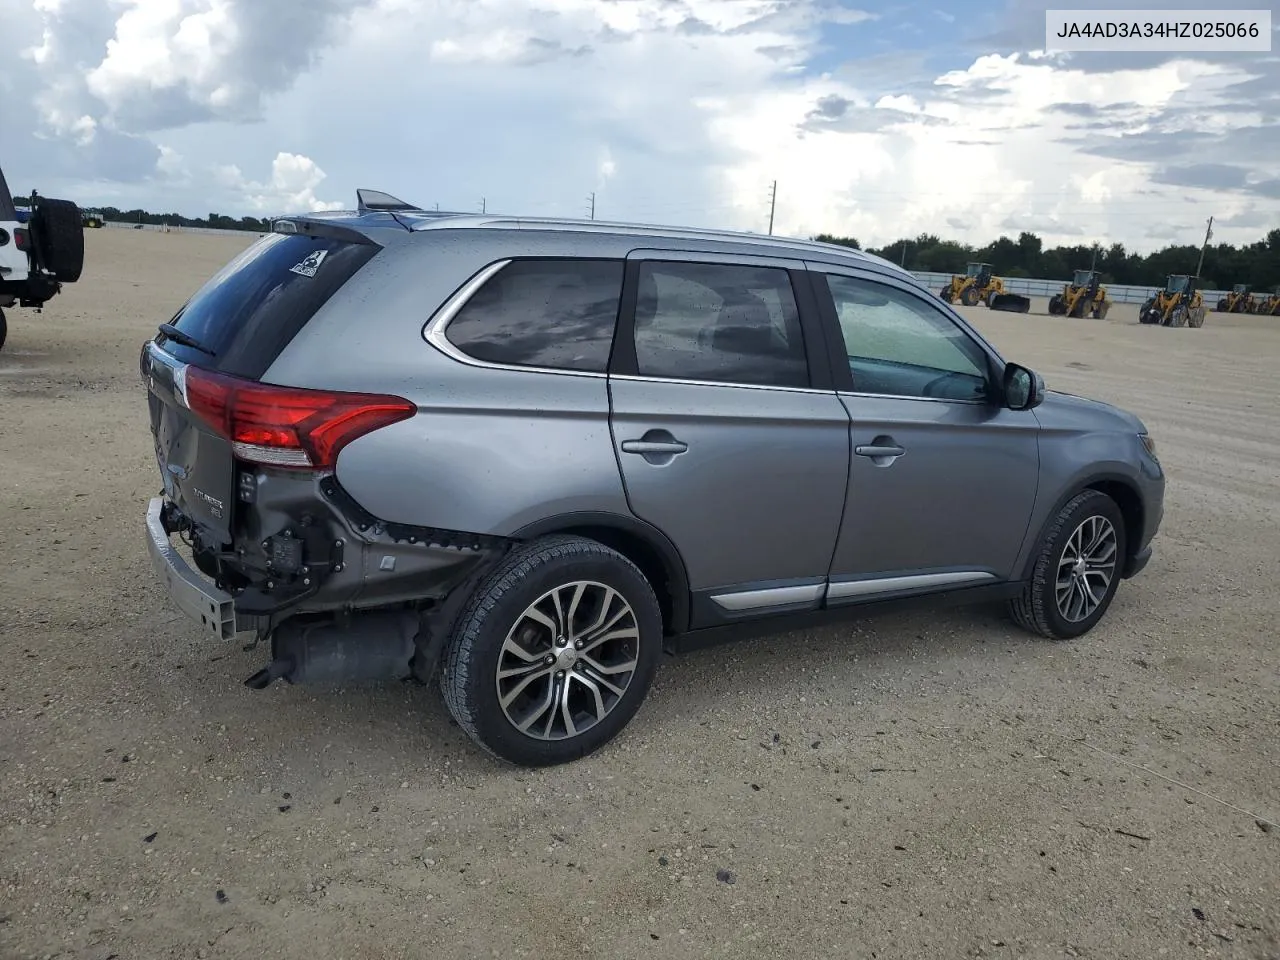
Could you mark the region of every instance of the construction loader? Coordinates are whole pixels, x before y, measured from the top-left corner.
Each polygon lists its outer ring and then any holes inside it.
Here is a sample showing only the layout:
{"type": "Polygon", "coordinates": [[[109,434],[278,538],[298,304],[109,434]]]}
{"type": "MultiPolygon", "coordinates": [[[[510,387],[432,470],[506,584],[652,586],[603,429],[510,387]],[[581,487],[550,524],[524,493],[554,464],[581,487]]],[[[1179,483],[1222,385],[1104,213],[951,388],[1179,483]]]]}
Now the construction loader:
{"type": "Polygon", "coordinates": [[[1219,299],[1215,308],[1217,312],[1240,313],[1254,313],[1257,305],[1255,298],[1250,291],[1250,286],[1246,284],[1236,284],[1228,294],[1219,299]]]}
{"type": "Polygon", "coordinates": [[[1277,287],[1272,293],[1255,301],[1254,308],[1251,312],[1258,315],[1280,317],[1280,287],[1277,287]]]}
{"type": "Polygon", "coordinates": [[[1169,275],[1165,289],[1156,292],[1141,305],[1139,312],[1139,323],[1174,327],[1202,327],[1207,313],[1201,292],[1196,287],[1196,278],[1185,275],[1169,275]]]}
{"type": "Polygon", "coordinates": [[[1031,303],[1030,298],[1006,292],[1001,278],[993,276],[991,264],[969,262],[965,275],[953,275],[950,281],[940,291],[940,298],[949,303],[959,302],[967,307],[983,303],[991,310],[1025,313],[1029,311],[1031,303]]]}
{"type": "Polygon", "coordinates": [[[1079,318],[1088,315],[1096,319],[1104,319],[1112,304],[1107,296],[1105,287],[1101,285],[1100,275],[1094,270],[1075,270],[1072,282],[1065,284],[1062,294],[1055,294],[1050,300],[1048,306],[1048,314],[1079,318]]]}

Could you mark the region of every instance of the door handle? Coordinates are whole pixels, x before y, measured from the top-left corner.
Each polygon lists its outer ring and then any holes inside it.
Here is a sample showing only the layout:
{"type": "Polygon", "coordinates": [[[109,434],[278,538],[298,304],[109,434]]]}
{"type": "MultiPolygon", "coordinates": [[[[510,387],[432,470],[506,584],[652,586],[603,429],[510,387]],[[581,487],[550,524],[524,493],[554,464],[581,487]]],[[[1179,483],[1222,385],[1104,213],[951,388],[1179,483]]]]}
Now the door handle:
{"type": "Polygon", "coordinates": [[[644,455],[672,455],[687,452],[688,445],[678,440],[665,441],[643,440],[626,440],[621,443],[622,452],[644,455]]]}
{"type": "Polygon", "coordinates": [[[872,458],[882,458],[886,457],[893,458],[899,457],[905,454],[905,449],[899,445],[874,443],[867,445],[859,445],[855,447],[855,453],[860,456],[872,458]]]}

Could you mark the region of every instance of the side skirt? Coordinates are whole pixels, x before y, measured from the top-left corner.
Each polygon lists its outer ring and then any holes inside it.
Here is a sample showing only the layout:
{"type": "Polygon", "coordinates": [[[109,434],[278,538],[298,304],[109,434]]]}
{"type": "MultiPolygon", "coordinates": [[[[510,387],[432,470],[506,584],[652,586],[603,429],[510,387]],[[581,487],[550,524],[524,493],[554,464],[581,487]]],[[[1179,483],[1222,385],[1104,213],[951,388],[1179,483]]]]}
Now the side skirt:
{"type": "Polygon", "coordinates": [[[772,615],[689,631],[667,637],[664,645],[667,652],[673,655],[746,639],[832,625],[869,616],[902,610],[972,605],[1005,601],[1020,595],[1026,586],[1025,581],[1011,581],[996,584],[964,588],[929,594],[845,604],[818,610],[772,615]]]}

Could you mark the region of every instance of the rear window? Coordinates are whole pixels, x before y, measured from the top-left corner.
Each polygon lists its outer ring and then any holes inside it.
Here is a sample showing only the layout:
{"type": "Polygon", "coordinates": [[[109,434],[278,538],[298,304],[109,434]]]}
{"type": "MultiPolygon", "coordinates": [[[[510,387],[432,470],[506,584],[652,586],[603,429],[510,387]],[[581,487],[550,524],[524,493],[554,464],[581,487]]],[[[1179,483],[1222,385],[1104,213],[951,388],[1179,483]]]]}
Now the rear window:
{"type": "Polygon", "coordinates": [[[621,295],[624,265],[620,260],[550,259],[514,261],[489,280],[448,324],[445,336],[455,347],[474,358],[491,363],[604,373],[607,369],[621,295]]]}
{"type": "Polygon", "coordinates": [[[215,275],[184,306],[170,323],[212,352],[214,356],[169,340],[163,347],[180,359],[237,376],[259,378],[292,339],[336,291],[380,250],[379,245],[321,236],[270,234],[252,245],[215,275]]]}

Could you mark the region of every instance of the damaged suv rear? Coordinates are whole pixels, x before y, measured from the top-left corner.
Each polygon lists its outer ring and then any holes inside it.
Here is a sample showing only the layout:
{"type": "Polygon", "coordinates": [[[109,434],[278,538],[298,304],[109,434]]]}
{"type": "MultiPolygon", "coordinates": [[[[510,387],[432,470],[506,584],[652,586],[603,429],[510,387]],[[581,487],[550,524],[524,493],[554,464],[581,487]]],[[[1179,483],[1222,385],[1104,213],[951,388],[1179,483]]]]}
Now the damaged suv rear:
{"type": "MultiPolygon", "coordinates": [[[[292,681],[403,677],[425,662],[416,645],[423,614],[496,554],[500,539],[384,521],[367,514],[343,489],[334,474],[340,452],[358,438],[416,415],[416,405],[403,397],[359,390],[322,390],[271,383],[267,371],[305,326],[321,327],[367,291],[338,292],[388,246],[403,238],[403,227],[370,214],[358,228],[314,222],[295,223],[258,241],[219,272],[145,346],[140,360],[164,493],[150,502],[147,521],[153,556],[179,606],[211,635],[228,640],[245,631],[272,638],[276,656],[268,667],[245,682],[258,689],[281,677],[292,681]],[[214,586],[191,570],[170,540],[175,534],[186,543],[195,566],[214,586]],[[370,607],[381,613],[359,615],[352,633],[352,616],[370,607]]],[[[332,380],[343,380],[342,361],[336,357],[332,380]]]]}

